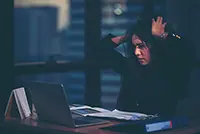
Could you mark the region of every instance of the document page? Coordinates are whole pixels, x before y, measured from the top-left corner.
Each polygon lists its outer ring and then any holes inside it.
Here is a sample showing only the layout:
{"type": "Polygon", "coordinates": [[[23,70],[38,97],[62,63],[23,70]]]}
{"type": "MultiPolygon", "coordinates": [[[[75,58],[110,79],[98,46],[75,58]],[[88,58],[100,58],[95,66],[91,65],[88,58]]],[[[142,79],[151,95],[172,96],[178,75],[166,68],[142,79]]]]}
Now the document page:
{"type": "Polygon", "coordinates": [[[110,118],[124,120],[139,120],[150,117],[152,117],[155,115],[148,115],[143,113],[133,112],[128,112],[122,111],[115,109],[111,111],[103,108],[96,107],[92,107],[85,105],[79,105],[75,106],[71,106],[70,109],[72,113],[81,114],[79,115],[86,116],[99,117],[106,118],[110,118]]]}
{"type": "Polygon", "coordinates": [[[120,111],[116,109],[115,110],[107,112],[99,113],[90,114],[87,116],[100,117],[104,117],[117,119],[126,120],[139,120],[143,118],[145,118],[149,116],[151,116],[146,114],[134,112],[128,112],[120,111]]]}
{"type": "Polygon", "coordinates": [[[70,109],[72,113],[81,114],[79,115],[86,116],[92,114],[98,113],[111,112],[110,110],[109,112],[109,110],[97,107],[92,107],[85,105],[81,105],[83,106],[71,106],[70,109]]]}

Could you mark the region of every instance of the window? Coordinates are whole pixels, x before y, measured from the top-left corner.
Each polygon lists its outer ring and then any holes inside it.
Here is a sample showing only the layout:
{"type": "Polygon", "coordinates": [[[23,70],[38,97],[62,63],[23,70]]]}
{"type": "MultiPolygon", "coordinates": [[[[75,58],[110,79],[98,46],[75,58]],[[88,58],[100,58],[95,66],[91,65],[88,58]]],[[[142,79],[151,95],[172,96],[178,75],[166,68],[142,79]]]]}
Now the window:
{"type": "MultiPolygon", "coordinates": [[[[28,63],[32,62],[37,65],[42,62],[43,63],[52,59],[62,61],[73,62],[80,61],[84,59],[84,15],[85,17],[84,8],[84,0],[19,0],[15,0],[14,17],[14,52],[15,64],[22,66],[28,63]]],[[[23,80],[24,81],[37,81],[54,82],[62,84],[65,86],[70,103],[78,103],[83,104],[84,102],[85,72],[80,68],[81,72],[72,72],[67,69],[68,73],[54,73],[31,75],[23,75],[17,76],[15,80],[16,86],[21,84],[23,80]]],[[[73,66],[79,66],[80,64],[75,65],[73,66]]]]}
{"type": "Polygon", "coordinates": [[[15,0],[14,19],[14,33],[15,41],[14,39],[15,53],[15,63],[28,62],[41,62],[46,61],[51,59],[73,61],[78,61],[84,59],[84,0],[61,0],[57,1],[53,0],[31,0],[27,1],[21,0],[15,0]]]}

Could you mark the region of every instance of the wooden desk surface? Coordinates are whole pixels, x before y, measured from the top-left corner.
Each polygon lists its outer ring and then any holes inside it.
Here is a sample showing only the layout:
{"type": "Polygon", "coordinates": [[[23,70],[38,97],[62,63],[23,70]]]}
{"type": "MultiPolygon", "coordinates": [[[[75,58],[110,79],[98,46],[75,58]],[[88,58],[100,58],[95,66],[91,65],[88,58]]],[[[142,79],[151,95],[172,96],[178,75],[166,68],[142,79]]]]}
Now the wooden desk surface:
{"type": "MultiPolygon", "coordinates": [[[[102,127],[111,126],[117,124],[119,124],[119,122],[110,121],[112,122],[105,124],[94,126],[85,127],[79,128],[70,128],[53,124],[36,121],[29,119],[22,120],[18,119],[11,118],[7,118],[2,125],[4,128],[11,129],[9,128],[16,129],[25,129],[30,131],[31,132],[35,131],[36,132],[44,132],[49,134],[52,133],[57,133],[55,134],[61,133],[70,134],[74,133],[89,134],[119,134],[118,132],[114,132],[100,129],[102,127]]],[[[162,132],[158,132],[155,134],[195,134],[195,133],[200,131],[200,120],[196,121],[191,122],[189,126],[184,128],[173,130],[162,132]]]]}

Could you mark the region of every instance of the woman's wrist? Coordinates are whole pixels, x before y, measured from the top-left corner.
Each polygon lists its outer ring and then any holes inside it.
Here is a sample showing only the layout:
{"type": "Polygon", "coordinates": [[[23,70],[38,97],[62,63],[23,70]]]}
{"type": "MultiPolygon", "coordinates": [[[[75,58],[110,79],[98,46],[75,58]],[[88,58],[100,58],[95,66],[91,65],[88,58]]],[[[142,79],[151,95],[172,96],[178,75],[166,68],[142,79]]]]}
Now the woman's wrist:
{"type": "Polygon", "coordinates": [[[169,33],[165,32],[161,34],[160,37],[162,39],[166,39],[168,35],[168,34],[169,33]]]}

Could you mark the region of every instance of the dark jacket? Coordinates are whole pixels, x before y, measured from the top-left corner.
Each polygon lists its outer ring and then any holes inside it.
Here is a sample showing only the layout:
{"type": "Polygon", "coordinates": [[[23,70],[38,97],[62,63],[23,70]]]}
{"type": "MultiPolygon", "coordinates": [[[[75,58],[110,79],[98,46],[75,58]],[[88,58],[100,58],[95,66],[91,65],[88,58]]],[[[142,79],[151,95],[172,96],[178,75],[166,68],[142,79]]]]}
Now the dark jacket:
{"type": "Polygon", "coordinates": [[[116,72],[118,72],[121,76],[121,89],[118,98],[116,109],[126,111],[130,111],[141,112],[149,114],[172,115],[175,113],[176,108],[178,100],[183,97],[185,92],[187,88],[187,83],[189,76],[191,62],[190,58],[187,54],[187,49],[180,40],[176,38],[169,35],[167,40],[164,41],[157,39],[154,40],[155,46],[154,52],[157,56],[157,60],[153,63],[147,66],[141,66],[134,55],[128,57],[124,57],[118,52],[114,49],[117,45],[111,39],[114,35],[110,34],[102,38],[100,45],[96,47],[95,55],[98,60],[99,65],[104,68],[112,68],[116,72]]]}

